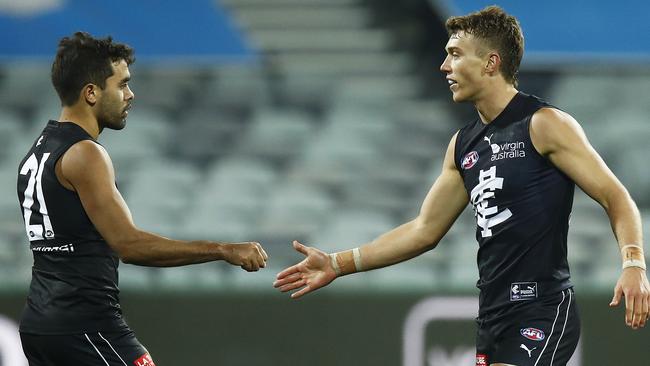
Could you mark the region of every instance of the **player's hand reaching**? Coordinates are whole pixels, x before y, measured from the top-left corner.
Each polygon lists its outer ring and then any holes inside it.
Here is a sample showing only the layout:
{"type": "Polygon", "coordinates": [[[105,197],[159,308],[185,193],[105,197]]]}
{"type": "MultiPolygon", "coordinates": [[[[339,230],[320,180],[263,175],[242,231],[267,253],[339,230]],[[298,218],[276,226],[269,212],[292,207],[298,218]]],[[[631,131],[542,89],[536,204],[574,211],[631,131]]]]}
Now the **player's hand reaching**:
{"type": "Polygon", "coordinates": [[[256,242],[245,242],[241,243],[225,244],[225,255],[224,260],[233,265],[239,266],[243,269],[250,272],[257,271],[261,268],[266,267],[266,261],[268,260],[268,256],[260,244],[256,242]]]}
{"type": "Polygon", "coordinates": [[[612,301],[609,305],[612,307],[618,306],[622,296],[624,296],[626,309],[625,314],[625,323],[633,329],[638,329],[645,326],[646,322],[650,316],[650,285],[644,269],[634,267],[625,268],[616,285],[612,301]]]}
{"type": "Polygon", "coordinates": [[[291,294],[291,297],[295,299],[329,284],[337,277],[328,254],[315,248],[305,246],[297,241],[293,241],[293,247],[299,252],[307,256],[303,261],[284,270],[277,275],[277,280],[272,284],[282,292],[291,291],[297,289],[301,289],[291,294]]]}

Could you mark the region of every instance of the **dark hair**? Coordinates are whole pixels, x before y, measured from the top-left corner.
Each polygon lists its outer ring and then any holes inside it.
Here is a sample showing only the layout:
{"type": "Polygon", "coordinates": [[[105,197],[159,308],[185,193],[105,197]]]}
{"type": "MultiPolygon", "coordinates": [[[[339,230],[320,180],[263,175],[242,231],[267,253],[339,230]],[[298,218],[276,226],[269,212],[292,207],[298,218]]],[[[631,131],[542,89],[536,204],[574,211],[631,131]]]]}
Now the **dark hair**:
{"type": "Polygon", "coordinates": [[[110,36],[102,39],[97,39],[85,32],[76,32],[73,36],[61,38],[55,59],[52,65],[51,76],[52,83],[58,94],[63,106],[70,106],[76,103],[82,88],[89,83],[97,85],[103,89],[106,85],[106,79],[113,74],[111,63],[123,59],[129,65],[135,61],[133,49],[125,44],[114,43],[110,36]]]}
{"type": "Polygon", "coordinates": [[[484,41],[488,47],[496,50],[501,57],[502,61],[500,71],[506,80],[516,86],[517,84],[517,75],[523,54],[524,46],[524,39],[520,25],[516,18],[508,14],[500,7],[493,5],[476,12],[463,16],[452,17],[447,20],[445,25],[449,35],[462,31],[484,41]]]}

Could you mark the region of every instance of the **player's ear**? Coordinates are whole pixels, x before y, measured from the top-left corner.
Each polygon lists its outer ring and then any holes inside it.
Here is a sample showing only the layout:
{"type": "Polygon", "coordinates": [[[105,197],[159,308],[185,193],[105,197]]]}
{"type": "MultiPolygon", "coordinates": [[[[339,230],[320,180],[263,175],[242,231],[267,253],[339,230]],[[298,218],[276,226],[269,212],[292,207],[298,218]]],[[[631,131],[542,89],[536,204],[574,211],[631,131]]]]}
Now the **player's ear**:
{"type": "Polygon", "coordinates": [[[489,54],[485,64],[485,72],[489,74],[490,74],[494,73],[498,71],[501,63],[501,60],[499,54],[494,52],[489,53],[489,54]]]}
{"type": "Polygon", "coordinates": [[[94,84],[90,83],[85,85],[82,89],[81,94],[81,98],[88,104],[92,106],[96,104],[97,102],[98,95],[100,92],[99,87],[94,84]]]}

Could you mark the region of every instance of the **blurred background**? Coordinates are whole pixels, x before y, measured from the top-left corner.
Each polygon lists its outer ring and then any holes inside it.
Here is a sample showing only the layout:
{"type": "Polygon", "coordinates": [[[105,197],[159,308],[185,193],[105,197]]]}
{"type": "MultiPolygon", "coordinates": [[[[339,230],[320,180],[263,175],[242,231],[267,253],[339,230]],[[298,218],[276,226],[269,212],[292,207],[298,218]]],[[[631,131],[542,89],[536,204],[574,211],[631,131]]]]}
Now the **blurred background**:
{"type": "MultiPolygon", "coordinates": [[[[520,90],[539,96],[573,115],[581,123],[592,143],[632,194],[642,212],[646,234],[650,225],[649,115],[650,102],[650,4],[639,1],[546,1],[542,7],[518,1],[422,0],[197,0],[165,3],[152,0],[97,2],[77,0],[0,0],[0,358],[0,366],[24,366],[15,328],[29,284],[32,261],[16,196],[17,165],[48,119],[57,119],[61,107],[48,75],[58,39],[80,29],[98,36],[109,35],[136,48],[137,61],[131,68],[131,87],[137,96],[124,131],[104,131],[99,139],[114,160],[118,183],[139,227],[174,238],[261,242],[270,256],[268,268],[254,274],[220,263],[165,269],[120,265],[123,308],[128,321],[159,366],[199,364],[231,366],[258,365],[473,365],[475,300],[477,293],[475,220],[469,207],[435,250],[397,266],[345,278],[297,302],[271,288],[276,272],[302,258],[289,245],[294,238],[331,252],[357,246],[416,216],[424,196],[439,173],[445,148],[454,132],[477,115],[470,105],[455,105],[439,67],[445,55],[444,19],[496,3],[520,19],[527,42],[520,76],[520,90]]],[[[633,331],[624,328],[622,309],[607,308],[620,268],[620,256],[604,210],[578,189],[570,229],[569,257],[583,322],[583,338],[572,365],[649,365],[649,330],[633,331]]]]}

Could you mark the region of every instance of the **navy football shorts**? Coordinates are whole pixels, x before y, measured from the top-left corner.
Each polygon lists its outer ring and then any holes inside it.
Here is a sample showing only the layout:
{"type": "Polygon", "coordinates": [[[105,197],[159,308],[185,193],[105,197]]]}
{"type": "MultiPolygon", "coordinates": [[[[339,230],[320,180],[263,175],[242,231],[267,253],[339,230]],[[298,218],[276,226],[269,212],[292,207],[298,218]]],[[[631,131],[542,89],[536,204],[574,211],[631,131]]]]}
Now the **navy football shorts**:
{"type": "Polygon", "coordinates": [[[541,298],[536,301],[520,304],[517,309],[493,322],[478,320],[476,366],[488,366],[495,363],[502,363],[519,366],[563,366],[567,364],[577,346],[580,334],[580,322],[573,289],[569,288],[559,293],[541,298]]]}
{"type": "Polygon", "coordinates": [[[117,332],[92,332],[80,334],[60,335],[41,335],[20,333],[23,350],[28,360],[30,366],[71,366],[75,365],[94,366],[156,366],[147,351],[137,339],[133,331],[128,329],[117,332]]]}

